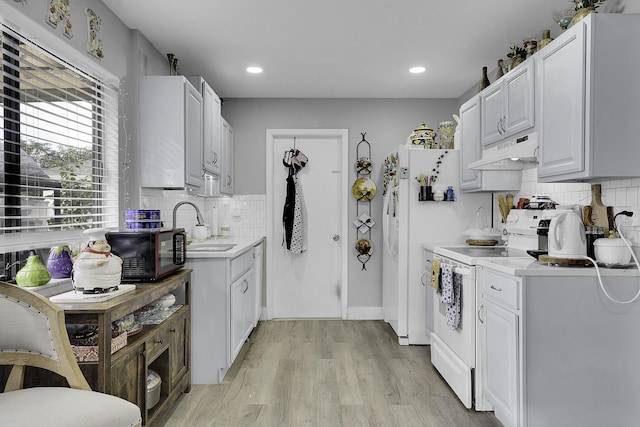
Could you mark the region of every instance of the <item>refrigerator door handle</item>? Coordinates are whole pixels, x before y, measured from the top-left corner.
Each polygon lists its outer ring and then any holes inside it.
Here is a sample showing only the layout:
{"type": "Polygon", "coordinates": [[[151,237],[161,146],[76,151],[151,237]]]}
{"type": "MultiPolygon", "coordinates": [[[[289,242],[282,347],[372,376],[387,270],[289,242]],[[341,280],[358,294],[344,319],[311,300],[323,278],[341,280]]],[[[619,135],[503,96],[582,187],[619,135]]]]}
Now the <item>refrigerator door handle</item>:
{"type": "Polygon", "coordinates": [[[391,217],[389,210],[390,198],[393,190],[390,186],[387,191],[383,200],[383,210],[382,214],[383,218],[382,224],[383,228],[383,239],[385,243],[386,248],[389,254],[392,255],[392,250],[390,241],[389,236],[389,221],[391,217]]]}

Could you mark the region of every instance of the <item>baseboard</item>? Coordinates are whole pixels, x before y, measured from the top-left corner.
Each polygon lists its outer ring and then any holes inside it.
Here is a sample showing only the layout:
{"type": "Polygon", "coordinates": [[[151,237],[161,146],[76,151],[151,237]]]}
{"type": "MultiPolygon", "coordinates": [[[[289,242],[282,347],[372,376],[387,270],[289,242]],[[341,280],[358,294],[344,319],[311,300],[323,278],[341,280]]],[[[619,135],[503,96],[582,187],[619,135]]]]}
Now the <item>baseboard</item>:
{"type": "Polygon", "coordinates": [[[349,307],[347,310],[347,320],[383,320],[383,307],[349,307]]]}

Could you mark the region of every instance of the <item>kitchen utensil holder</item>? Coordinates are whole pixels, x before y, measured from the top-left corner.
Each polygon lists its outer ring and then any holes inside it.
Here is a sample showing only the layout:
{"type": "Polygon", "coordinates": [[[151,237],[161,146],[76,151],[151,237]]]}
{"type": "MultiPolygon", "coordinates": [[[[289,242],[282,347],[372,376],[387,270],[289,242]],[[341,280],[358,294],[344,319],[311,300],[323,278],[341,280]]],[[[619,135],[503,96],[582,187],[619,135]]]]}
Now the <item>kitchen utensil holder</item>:
{"type": "Polygon", "coordinates": [[[432,201],[433,197],[432,186],[420,186],[419,189],[418,200],[421,201],[432,201]]]}

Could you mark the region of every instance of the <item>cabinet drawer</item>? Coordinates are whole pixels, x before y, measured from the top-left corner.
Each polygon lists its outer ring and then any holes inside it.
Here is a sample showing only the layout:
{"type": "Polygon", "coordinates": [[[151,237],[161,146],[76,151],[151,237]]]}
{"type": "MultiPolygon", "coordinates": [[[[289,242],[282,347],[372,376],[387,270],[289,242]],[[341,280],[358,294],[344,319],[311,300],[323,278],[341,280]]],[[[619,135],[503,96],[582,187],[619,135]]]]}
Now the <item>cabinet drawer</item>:
{"type": "Polygon", "coordinates": [[[237,278],[250,269],[253,265],[253,251],[249,250],[243,254],[231,260],[230,265],[230,269],[231,279],[232,283],[237,278]]]}
{"type": "Polygon", "coordinates": [[[155,331],[152,334],[146,341],[146,353],[148,362],[152,361],[163,351],[168,348],[169,342],[169,331],[166,325],[162,325],[155,331]]]}
{"type": "Polygon", "coordinates": [[[513,277],[504,276],[482,268],[481,277],[481,286],[483,297],[487,298],[503,306],[517,310],[520,308],[519,299],[519,292],[520,282],[517,278],[513,277]]]}

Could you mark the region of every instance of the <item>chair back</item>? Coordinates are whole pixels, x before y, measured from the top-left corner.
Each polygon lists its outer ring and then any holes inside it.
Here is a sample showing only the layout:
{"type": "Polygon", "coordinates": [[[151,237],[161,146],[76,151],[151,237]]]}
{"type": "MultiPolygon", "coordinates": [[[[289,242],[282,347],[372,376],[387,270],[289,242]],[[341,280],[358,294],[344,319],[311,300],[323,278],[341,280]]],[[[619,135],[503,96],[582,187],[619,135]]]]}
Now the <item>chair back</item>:
{"type": "Polygon", "coordinates": [[[0,352],[0,365],[8,365],[12,367],[4,392],[23,388],[24,370],[26,366],[38,367],[57,373],[65,378],[71,388],[91,390],[77,363],[71,348],[65,325],[64,311],[60,307],[38,294],[8,283],[0,282],[0,352]]]}

